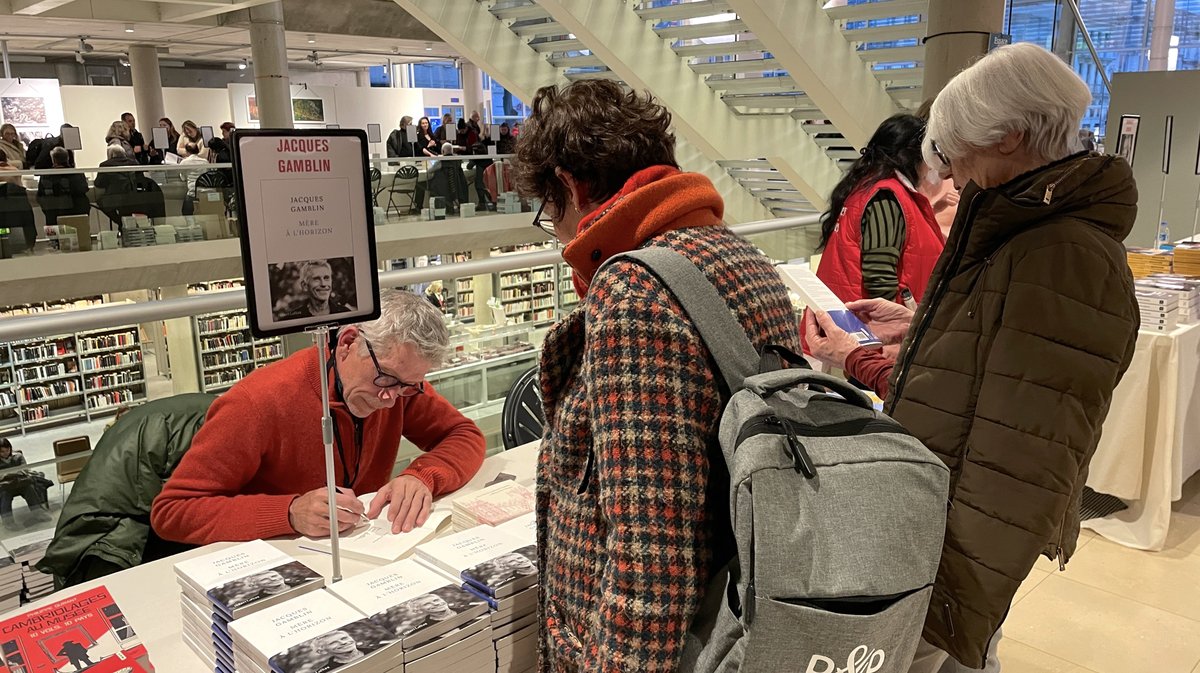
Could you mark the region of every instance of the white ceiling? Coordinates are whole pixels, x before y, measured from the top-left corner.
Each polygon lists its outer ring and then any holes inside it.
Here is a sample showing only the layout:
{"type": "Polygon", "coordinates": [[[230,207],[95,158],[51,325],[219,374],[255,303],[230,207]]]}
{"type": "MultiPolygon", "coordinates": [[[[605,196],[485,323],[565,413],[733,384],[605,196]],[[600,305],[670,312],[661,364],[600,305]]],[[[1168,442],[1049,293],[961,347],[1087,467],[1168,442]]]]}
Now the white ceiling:
{"type": "MultiPolygon", "coordinates": [[[[152,44],[160,47],[160,59],[215,62],[236,62],[251,58],[248,27],[152,22],[123,23],[118,21],[66,19],[41,16],[0,15],[0,39],[7,40],[10,53],[46,56],[72,56],[79,47],[79,36],[85,36],[94,49],[93,56],[120,56],[132,44],[152,44]],[[133,33],[125,32],[128,25],[134,29],[133,33]]],[[[361,67],[382,64],[389,58],[398,63],[413,62],[432,58],[447,59],[457,56],[445,43],[351,35],[312,34],[287,31],[286,36],[289,60],[299,65],[308,63],[306,58],[315,50],[326,67],[361,67]]]]}

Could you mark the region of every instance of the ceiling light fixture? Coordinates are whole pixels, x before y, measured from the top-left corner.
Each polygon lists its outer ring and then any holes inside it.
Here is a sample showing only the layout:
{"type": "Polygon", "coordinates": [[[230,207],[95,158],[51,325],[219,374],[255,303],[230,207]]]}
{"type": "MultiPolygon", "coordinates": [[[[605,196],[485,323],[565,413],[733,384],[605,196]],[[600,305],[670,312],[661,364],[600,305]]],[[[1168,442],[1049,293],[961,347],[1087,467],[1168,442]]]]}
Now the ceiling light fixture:
{"type": "Polygon", "coordinates": [[[433,51],[432,44],[427,42],[425,49],[427,51],[433,51]]]}
{"type": "Polygon", "coordinates": [[[124,32],[127,33],[133,33],[135,32],[134,25],[129,23],[127,23],[124,28],[124,32]]]}
{"type": "Polygon", "coordinates": [[[308,44],[314,44],[316,43],[316,39],[314,34],[308,34],[307,36],[307,40],[308,44]]]}

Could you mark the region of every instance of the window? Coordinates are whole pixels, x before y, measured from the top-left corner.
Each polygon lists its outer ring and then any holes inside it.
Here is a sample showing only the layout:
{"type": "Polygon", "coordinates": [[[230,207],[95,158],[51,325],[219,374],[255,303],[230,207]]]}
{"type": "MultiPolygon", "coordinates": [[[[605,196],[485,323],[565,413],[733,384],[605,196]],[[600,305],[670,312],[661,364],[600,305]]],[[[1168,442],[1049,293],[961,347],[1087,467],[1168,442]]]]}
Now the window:
{"type": "Polygon", "coordinates": [[[417,88],[462,89],[461,73],[453,62],[435,62],[416,63],[412,65],[412,87],[417,88]]]}
{"type": "Polygon", "coordinates": [[[511,123],[525,119],[530,114],[527,106],[508,91],[498,82],[493,81],[491,90],[492,110],[492,123],[498,124],[505,122],[511,123]]]}
{"type": "Polygon", "coordinates": [[[389,79],[388,68],[386,65],[379,65],[369,67],[370,87],[390,87],[392,85],[389,79]]]}

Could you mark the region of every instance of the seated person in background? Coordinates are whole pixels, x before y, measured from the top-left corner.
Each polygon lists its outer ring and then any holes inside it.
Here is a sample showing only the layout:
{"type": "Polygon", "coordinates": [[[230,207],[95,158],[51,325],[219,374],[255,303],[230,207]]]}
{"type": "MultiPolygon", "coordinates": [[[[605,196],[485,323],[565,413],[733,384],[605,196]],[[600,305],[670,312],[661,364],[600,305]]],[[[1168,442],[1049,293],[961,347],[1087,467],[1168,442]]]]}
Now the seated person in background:
{"type": "MultiPolygon", "coordinates": [[[[120,225],[121,219],[120,206],[124,204],[124,200],[133,190],[133,177],[142,173],[138,172],[102,172],[97,174],[93,185],[102,193],[97,196],[98,206],[115,224],[120,225]]],[[[99,164],[100,168],[126,166],[139,166],[138,162],[129,157],[121,145],[113,144],[107,147],[107,159],[99,164]]]]}
{"type": "Polygon", "coordinates": [[[381,293],[381,319],[341,328],[332,344],[329,370],[320,373],[315,347],[253,372],[217,399],[190,448],[154,503],[150,521],[156,533],[166,539],[196,544],[296,535],[323,536],[330,534],[321,421],[321,386],[327,386],[331,400],[339,508],[338,524],[343,532],[356,526],[364,509],[356,494],[376,492],[365,514],[372,519],[386,509],[394,533],[410,530],[427,519],[432,499],[460,488],[469,481],[482,464],[486,442],[480,430],[423,380],[427,374],[441,364],[449,339],[442,315],[425,299],[410,292],[386,290],[381,293]],[[402,436],[423,451],[397,478],[390,480],[402,436]]]}
{"type": "Polygon", "coordinates": [[[354,310],[353,306],[341,301],[333,295],[333,281],[332,268],[326,260],[315,260],[304,263],[301,272],[301,286],[306,300],[284,318],[289,320],[336,314],[354,310]]]}
{"type": "Polygon", "coordinates": [[[221,135],[222,133],[221,139],[227,144],[232,144],[232,133],[237,129],[233,122],[227,121],[220,125],[221,135]]]}
{"type": "Polygon", "coordinates": [[[182,207],[182,215],[187,216],[194,215],[196,184],[199,176],[208,171],[204,168],[209,162],[201,154],[201,150],[197,144],[188,142],[181,145],[185,155],[180,164],[196,165],[200,167],[194,170],[183,172],[187,186],[182,207]]]}
{"type": "MultiPolygon", "coordinates": [[[[448,212],[457,212],[460,204],[468,202],[469,198],[466,179],[462,167],[462,161],[457,159],[447,159],[443,158],[432,162],[428,180],[430,192],[434,197],[441,197],[445,199],[448,212]]],[[[451,142],[447,142],[442,145],[441,156],[450,158],[454,155],[456,147],[451,142]]]]}
{"type": "MultiPolygon", "coordinates": [[[[51,153],[56,148],[64,148],[62,129],[73,128],[71,124],[65,123],[60,126],[60,136],[52,136],[42,139],[36,139],[30,142],[27,151],[25,164],[36,169],[48,169],[55,166],[51,153]]],[[[63,163],[64,167],[75,167],[75,163],[73,151],[68,150],[67,158],[63,163]]]]}
{"type": "MultiPolygon", "coordinates": [[[[15,496],[20,495],[26,500],[27,505],[39,521],[48,521],[52,518],[44,512],[49,509],[47,495],[50,482],[39,474],[28,470],[17,471],[0,475],[0,518],[6,528],[15,528],[16,524],[12,509],[12,504],[15,496]]],[[[22,452],[13,450],[10,440],[6,438],[0,438],[0,470],[15,468],[27,464],[22,452]]]]}
{"type": "MultiPolygon", "coordinates": [[[[21,170],[19,166],[15,166],[9,161],[7,153],[0,148],[0,171],[14,171],[21,170]]],[[[22,187],[22,181],[20,176],[5,176],[0,178],[0,183],[8,183],[22,187]]]]}
{"type": "MultiPolygon", "coordinates": [[[[0,229],[9,229],[8,243],[14,253],[33,248],[37,235],[36,225],[32,207],[19,175],[0,179],[0,229]],[[16,241],[13,232],[20,230],[20,242],[16,241]]],[[[18,170],[15,166],[5,161],[5,153],[0,149],[0,171],[18,170]]]]}
{"type": "MultiPolygon", "coordinates": [[[[89,186],[86,179],[82,173],[44,175],[39,179],[38,202],[46,216],[46,225],[56,227],[58,217],[64,215],[87,214],[91,206],[88,197],[89,186]]],[[[53,168],[58,169],[69,168],[70,152],[62,147],[54,147],[50,154],[53,168]]]]}

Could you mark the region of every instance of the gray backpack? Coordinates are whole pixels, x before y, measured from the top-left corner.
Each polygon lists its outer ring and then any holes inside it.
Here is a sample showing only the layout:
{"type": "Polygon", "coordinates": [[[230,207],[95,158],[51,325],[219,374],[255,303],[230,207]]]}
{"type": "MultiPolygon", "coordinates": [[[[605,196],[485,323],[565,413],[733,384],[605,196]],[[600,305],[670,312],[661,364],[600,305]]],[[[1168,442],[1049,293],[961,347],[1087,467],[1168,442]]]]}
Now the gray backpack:
{"type": "MultiPolygon", "coordinates": [[[[644,265],[670,289],[699,330],[731,395],[721,419],[718,438],[730,476],[730,515],[738,552],[726,570],[718,573],[688,634],[682,672],[906,673],[918,645],[940,559],[947,511],[949,471],[941,461],[893,420],[875,410],[869,398],[843,380],[806,368],[780,369],[758,354],[714,286],[689,260],[666,248],[649,248],[618,256],[644,265]]],[[[779,348],[772,351],[795,365],[804,361],[779,348]]]]}

